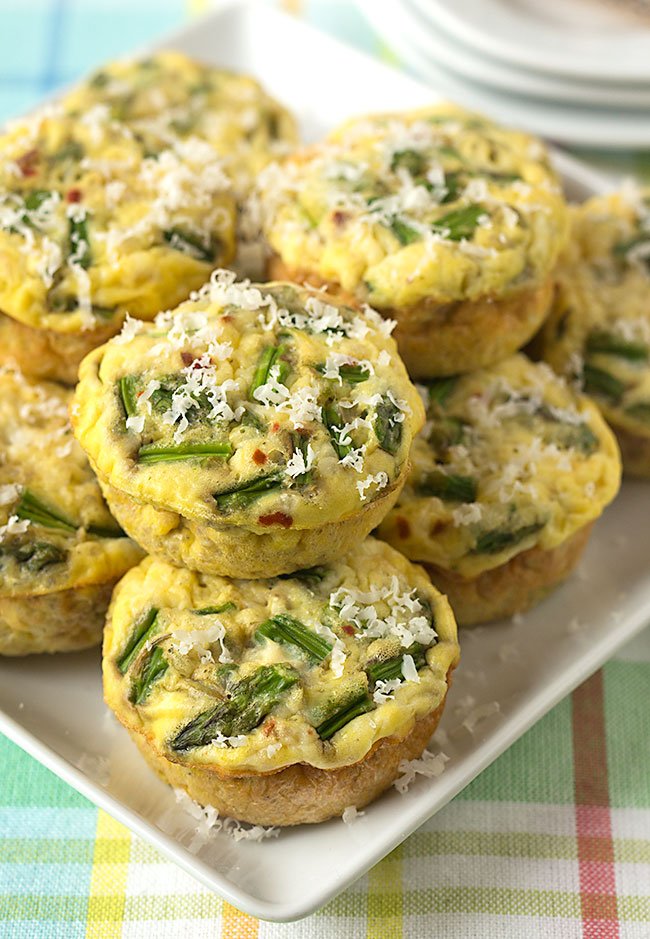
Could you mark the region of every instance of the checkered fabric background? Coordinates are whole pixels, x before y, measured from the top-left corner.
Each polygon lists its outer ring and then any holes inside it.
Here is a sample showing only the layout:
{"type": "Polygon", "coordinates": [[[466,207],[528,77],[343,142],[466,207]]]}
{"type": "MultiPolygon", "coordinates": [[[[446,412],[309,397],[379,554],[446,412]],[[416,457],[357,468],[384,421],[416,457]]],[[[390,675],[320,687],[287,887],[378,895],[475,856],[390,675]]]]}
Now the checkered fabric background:
{"type": "MultiPolygon", "coordinates": [[[[454,939],[650,939],[650,629],[639,638],[542,720],[450,804],[361,880],[313,916],[295,924],[277,925],[257,921],[221,901],[10,743],[0,737],[0,937],[8,939],[111,939],[122,936],[134,939],[358,939],[422,939],[433,936],[454,939]]],[[[205,3],[177,0],[0,0],[0,119],[22,112],[57,85],[73,80],[104,59],[112,58],[203,11],[205,3]]],[[[370,51],[383,52],[354,6],[341,0],[312,0],[300,10],[311,22],[370,51]]]]}

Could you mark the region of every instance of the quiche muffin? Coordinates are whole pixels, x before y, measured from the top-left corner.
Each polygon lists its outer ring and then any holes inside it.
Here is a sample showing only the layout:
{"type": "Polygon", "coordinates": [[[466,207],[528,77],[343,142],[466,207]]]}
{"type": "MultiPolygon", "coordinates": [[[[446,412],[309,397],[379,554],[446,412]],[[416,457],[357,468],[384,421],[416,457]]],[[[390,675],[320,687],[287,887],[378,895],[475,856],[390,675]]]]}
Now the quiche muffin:
{"type": "Polygon", "coordinates": [[[412,451],[413,468],[399,501],[378,530],[380,535],[412,560],[423,562],[434,583],[448,596],[460,625],[471,625],[518,613],[536,603],[572,571],[586,543],[593,523],[616,494],[620,483],[620,459],[616,440],[592,402],[576,394],[544,364],[533,364],[520,354],[472,374],[435,381],[424,388],[428,420],[412,451]]]}
{"type": "Polygon", "coordinates": [[[0,369],[0,654],[8,655],[75,650],[99,643],[113,584],[142,557],[142,552],[123,533],[109,513],[85,456],[73,437],[66,415],[70,392],[50,383],[31,384],[17,370],[0,369]]]}
{"type": "Polygon", "coordinates": [[[149,557],[127,574],[115,590],[105,633],[103,665],[105,699],[160,777],[201,804],[214,806],[222,814],[256,824],[285,825],[321,821],[372,801],[396,778],[401,760],[419,757],[440,719],[452,673],[459,656],[454,618],[446,599],[433,588],[425,573],[387,545],[370,538],[336,561],[279,578],[255,581],[232,580],[173,568],[162,559],[149,557]]]}
{"type": "Polygon", "coordinates": [[[643,191],[630,188],[621,193],[593,198],[572,210],[572,237],[557,272],[555,295],[551,314],[541,336],[541,355],[558,371],[577,383],[596,401],[619,441],[625,473],[650,478],[650,188],[643,191]]]}
{"type": "Polygon", "coordinates": [[[412,112],[374,116],[350,121],[320,144],[297,152],[281,166],[264,171],[260,186],[265,231],[276,257],[271,262],[271,275],[329,285],[333,291],[342,291],[350,301],[366,302],[397,323],[395,338],[412,377],[435,377],[473,370],[500,360],[524,345],[539,328],[550,303],[552,270],[566,235],[566,206],[543,144],[526,134],[505,129],[452,105],[440,105],[412,112]]]}
{"type": "Polygon", "coordinates": [[[75,117],[56,105],[15,123],[0,138],[0,362],[16,361],[28,375],[74,383],[80,358],[120,329],[127,309],[132,315],[151,319],[161,308],[178,303],[203,283],[216,265],[230,262],[235,250],[235,202],[213,146],[194,138],[179,141],[149,157],[127,127],[112,120],[106,106],[99,105],[75,117]]]}
{"type": "Polygon", "coordinates": [[[295,123],[288,111],[267,94],[255,79],[197,62],[177,51],[165,50],[143,59],[117,61],[106,65],[72,90],[64,99],[64,107],[74,114],[82,115],[97,105],[107,105],[114,120],[124,122],[152,155],[178,141],[196,137],[209,142],[224,161],[224,165],[239,191],[246,191],[255,175],[271,160],[286,153],[298,141],[295,123]]]}
{"type": "Polygon", "coordinates": [[[131,320],[122,334],[89,355],[82,363],[73,412],[74,431],[97,473],[109,505],[120,523],[147,551],[201,572],[252,578],[272,576],[334,560],[364,538],[392,506],[407,476],[411,441],[425,420],[421,399],[408,378],[385,321],[371,310],[360,311],[331,303],[325,295],[289,284],[252,285],[234,282],[234,273],[217,271],[194,299],[158,316],[151,327],[131,320]]]}

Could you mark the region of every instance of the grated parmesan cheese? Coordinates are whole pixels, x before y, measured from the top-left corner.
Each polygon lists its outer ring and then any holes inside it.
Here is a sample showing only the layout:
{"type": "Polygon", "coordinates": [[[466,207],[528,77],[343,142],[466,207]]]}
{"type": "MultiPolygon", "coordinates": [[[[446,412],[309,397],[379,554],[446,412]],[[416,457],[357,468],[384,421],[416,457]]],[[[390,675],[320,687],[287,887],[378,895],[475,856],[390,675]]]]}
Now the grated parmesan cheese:
{"type": "Polygon", "coordinates": [[[444,752],[434,753],[425,749],[421,758],[409,761],[402,761],[399,765],[400,776],[396,779],[393,785],[401,795],[405,794],[418,774],[428,778],[437,778],[443,773],[449,758],[444,752]]]}

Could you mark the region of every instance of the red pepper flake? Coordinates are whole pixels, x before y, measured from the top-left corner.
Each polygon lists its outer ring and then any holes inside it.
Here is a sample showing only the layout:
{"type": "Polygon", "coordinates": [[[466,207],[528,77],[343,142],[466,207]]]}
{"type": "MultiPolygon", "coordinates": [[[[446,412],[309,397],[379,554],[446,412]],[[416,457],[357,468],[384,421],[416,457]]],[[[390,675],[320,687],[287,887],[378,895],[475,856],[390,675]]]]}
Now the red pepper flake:
{"type": "Polygon", "coordinates": [[[224,322],[228,323],[232,322],[233,318],[231,314],[223,314],[221,317],[222,322],[224,322]]]}
{"type": "Polygon", "coordinates": [[[189,366],[193,363],[195,358],[193,354],[182,350],[181,354],[181,358],[185,366],[189,366]]]}
{"type": "Polygon", "coordinates": [[[274,422],[271,427],[271,428],[273,432],[277,432],[280,430],[280,426],[279,422],[274,422]]]}
{"type": "Polygon", "coordinates": [[[409,537],[411,533],[410,525],[407,519],[401,516],[397,516],[396,521],[397,531],[398,535],[401,539],[405,539],[409,537]]]}
{"type": "Polygon", "coordinates": [[[341,627],[344,632],[348,635],[352,636],[355,635],[356,631],[354,627],[350,624],[346,624],[341,627]]]}
{"type": "Polygon", "coordinates": [[[23,177],[27,177],[34,176],[37,171],[37,165],[39,158],[39,152],[35,149],[30,149],[15,161],[21,171],[23,177]]]}
{"type": "Polygon", "coordinates": [[[264,452],[257,448],[253,453],[252,458],[254,462],[258,465],[264,465],[267,461],[267,456],[264,452]]]}
{"type": "Polygon", "coordinates": [[[74,188],[69,190],[67,194],[66,199],[68,203],[76,203],[80,202],[82,198],[82,194],[81,190],[77,188],[74,188]]]}
{"type": "Polygon", "coordinates": [[[265,721],[261,728],[264,735],[268,737],[272,734],[276,726],[276,722],[274,718],[270,718],[266,721],[265,721]]]}
{"type": "Polygon", "coordinates": [[[291,527],[292,523],[292,517],[280,511],[266,515],[260,516],[258,519],[259,523],[264,526],[268,526],[279,525],[285,528],[291,527]]]}
{"type": "Polygon", "coordinates": [[[332,220],[336,226],[341,227],[345,225],[349,218],[349,214],[343,211],[337,210],[332,214],[332,220]]]}

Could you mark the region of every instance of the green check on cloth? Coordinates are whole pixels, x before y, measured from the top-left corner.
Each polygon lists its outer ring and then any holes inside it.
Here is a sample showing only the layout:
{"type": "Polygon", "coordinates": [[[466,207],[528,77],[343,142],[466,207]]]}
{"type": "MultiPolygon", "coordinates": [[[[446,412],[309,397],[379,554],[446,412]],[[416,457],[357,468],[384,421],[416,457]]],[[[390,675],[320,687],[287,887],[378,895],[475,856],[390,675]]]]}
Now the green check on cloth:
{"type": "MultiPolygon", "coordinates": [[[[448,805],[354,885],[309,918],[286,926],[261,922],[232,908],[2,737],[0,741],[0,939],[58,939],[130,937],[134,939],[357,939],[420,939],[438,937],[449,939],[648,939],[650,929],[650,629],[555,708],[448,805]]],[[[0,120],[27,110],[58,85],[74,80],[103,60],[116,57],[206,9],[201,0],[5,0],[0,6],[0,120]]],[[[377,41],[353,5],[337,0],[312,0],[303,12],[311,22],[371,51],[380,52],[377,41]]]]}

